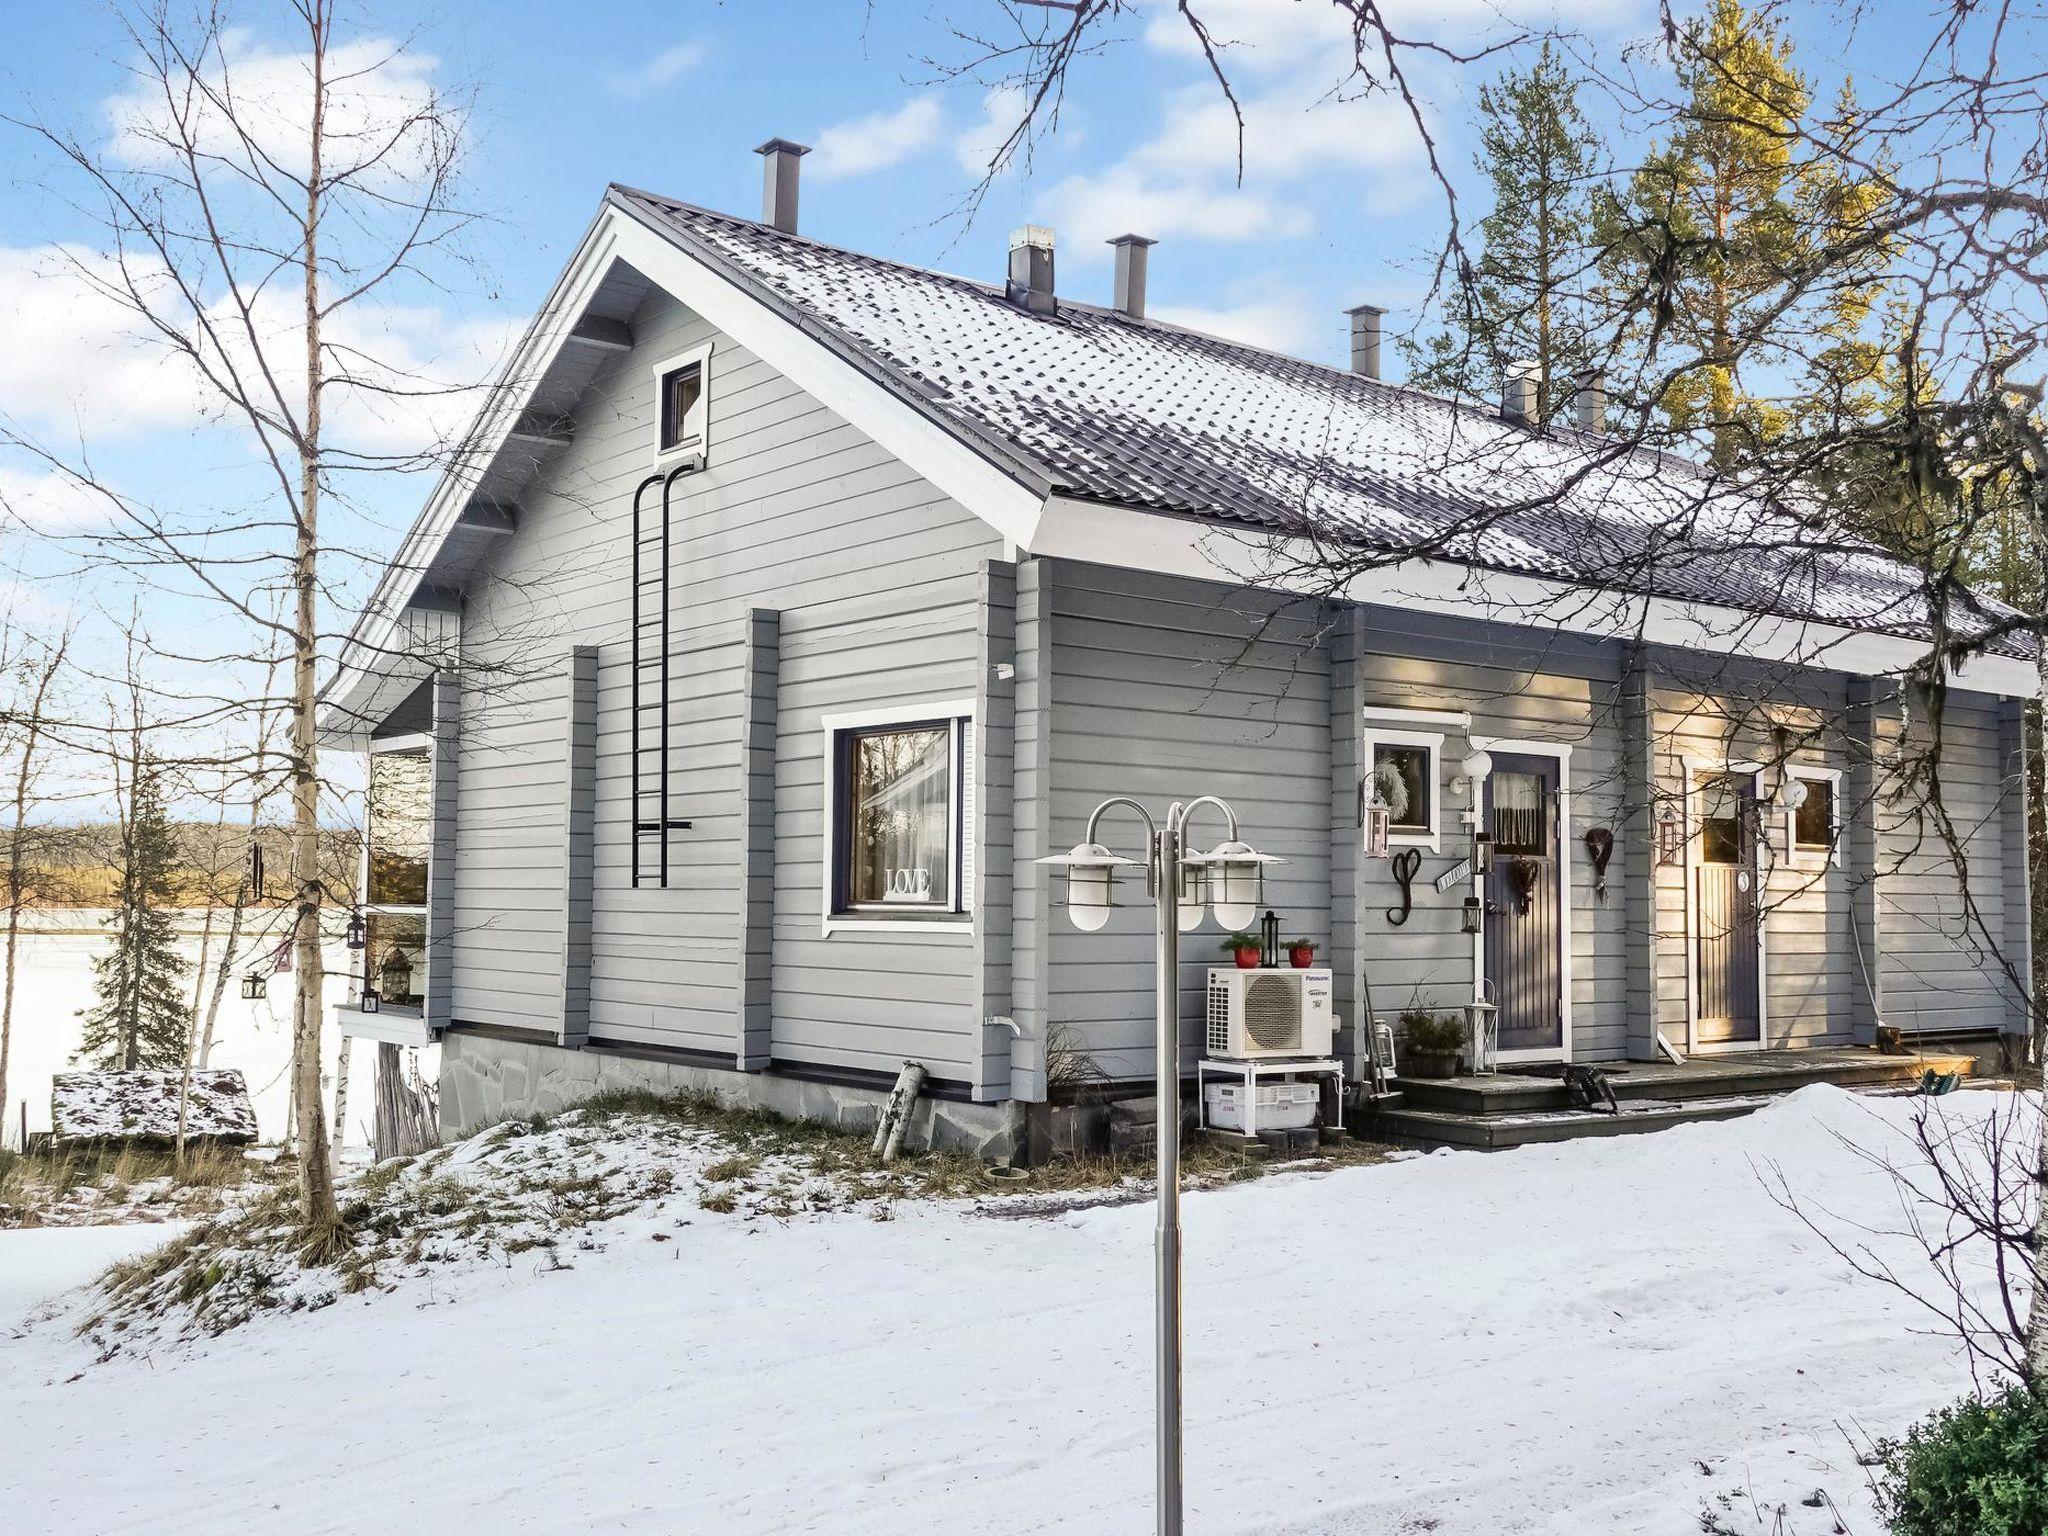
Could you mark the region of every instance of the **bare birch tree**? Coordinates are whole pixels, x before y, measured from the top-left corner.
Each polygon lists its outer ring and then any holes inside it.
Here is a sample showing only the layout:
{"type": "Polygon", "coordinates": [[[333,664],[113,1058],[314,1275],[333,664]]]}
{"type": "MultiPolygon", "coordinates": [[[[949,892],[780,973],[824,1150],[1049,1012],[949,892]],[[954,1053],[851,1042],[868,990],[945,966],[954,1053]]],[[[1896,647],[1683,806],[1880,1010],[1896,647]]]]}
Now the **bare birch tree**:
{"type": "Polygon", "coordinates": [[[6,917],[4,950],[0,950],[0,1141],[4,1139],[22,916],[35,894],[32,882],[32,813],[38,802],[37,792],[54,696],[66,664],[72,634],[68,626],[45,644],[41,654],[21,658],[16,669],[17,702],[7,712],[14,733],[13,811],[8,836],[5,873],[6,917]]]}
{"type": "MultiPolygon", "coordinates": [[[[239,426],[269,487],[257,518],[163,508],[127,493],[100,474],[88,455],[13,429],[0,439],[101,506],[111,526],[95,546],[153,574],[177,573],[259,641],[239,663],[277,662],[284,675],[279,763],[290,810],[294,919],[292,1096],[301,1206],[310,1251],[340,1238],[321,1088],[322,916],[347,894],[329,889],[322,858],[322,805],[330,790],[317,719],[323,607],[354,554],[328,527],[355,476],[438,463],[440,446],[380,449],[396,416],[421,414],[451,391],[402,357],[379,352],[379,310],[428,289],[470,218],[454,200],[467,111],[415,70],[403,71],[404,45],[342,36],[334,0],[288,0],[296,52],[247,68],[248,35],[225,5],[151,0],[119,9],[130,88],[112,141],[31,113],[7,119],[41,144],[92,198],[105,249],[67,254],[72,278],[131,315],[137,330],[175,359],[195,393],[197,415],[239,426]]],[[[247,708],[249,692],[223,703],[247,708]]]]}

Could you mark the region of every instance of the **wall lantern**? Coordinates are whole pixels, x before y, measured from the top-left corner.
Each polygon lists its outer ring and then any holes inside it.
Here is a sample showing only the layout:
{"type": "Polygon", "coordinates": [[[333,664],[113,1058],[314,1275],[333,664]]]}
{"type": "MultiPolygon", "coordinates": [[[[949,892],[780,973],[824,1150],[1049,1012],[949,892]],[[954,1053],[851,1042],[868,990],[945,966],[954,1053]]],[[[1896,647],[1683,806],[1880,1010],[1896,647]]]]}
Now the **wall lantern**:
{"type": "Polygon", "coordinates": [[[1656,833],[1657,860],[1660,866],[1676,866],[1682,863],[1684,852],[1684,837],[1682,821],[1678,809],[1668,799],[1660,807],[1657,814],[1656,833]]]}
{"type": "Polygon", "coordinates": [[[1456,787],[1469,791],[1476,809],[1482,787],[1493,771],[1493,760],[1491,754],[1483,748],[1475,748],[1460,761],[1456,787]]]}
{"type": "Polygon", "coordinates": [[[1277,857],[1260,853],[1244,842],[1233,839],[1220,844],[1208,854],[1186,855],[1185,862],[1205,868],[1217,922],[1232,931],[1243,931],[1253,923],[1263,900],[1263,867],[1267,864],[1281,862],[1277,857]]]}
{"type": "Polygon", "coordinates": [[[267,978],[260,973],[253,972],[243,975],[240,984],[240,997],[245,1000],[258,1000],[267,997],[267,978]]]}
{"type": "Polygon", "coordinates": [[[1362,853],[1365,858],[1384,859],[1391,856],[1391,808],[1376,789],[1360,810],[1360,824],[1362,828],[1362,853]]]}
{"type": "Polygon", "coordinates": [[[360,1012],[367,1014],[374,1014],[380,1012],[381,997],[379,992],[374,988],[365,987],[362,992],[358,1006],[360,1012]]]}
{"type": "Polygon", "coordinates": [[[1145,867],[1139,861],[1116,854],[1099,843],[1085,842],[1077,845],[1066,854],[1047,857],[1039,862],[1066,867],[1068,878],[1068,914],[1075,927],[1083,931],[1098,931],[1106,925],[1113,900],[1114,871],[1120,867],[1145,867]]]}
{"type": "Polygon", "coordinates": [[[360,910],[352,908],[347,921],[345,937],[346,947],[352,951],[362,951],[366,946],[366,923],[360,910]]]}
{"type": "Polygon", "coordinates": [[[1479,935],[1482,931],[1482,900],[1476,896],[1469,896],[1464,899],[1462,917],[1462,931],[1469,935],[1479,935]]]}
{"type": "Polygon", "coordinates": [[[1795,776],[1781,772],[1775,794],[1775,806],[1779,811],[1795,813],[1802,807],[1808,798],[1809,792],[1805,781],[1795,776]]]}

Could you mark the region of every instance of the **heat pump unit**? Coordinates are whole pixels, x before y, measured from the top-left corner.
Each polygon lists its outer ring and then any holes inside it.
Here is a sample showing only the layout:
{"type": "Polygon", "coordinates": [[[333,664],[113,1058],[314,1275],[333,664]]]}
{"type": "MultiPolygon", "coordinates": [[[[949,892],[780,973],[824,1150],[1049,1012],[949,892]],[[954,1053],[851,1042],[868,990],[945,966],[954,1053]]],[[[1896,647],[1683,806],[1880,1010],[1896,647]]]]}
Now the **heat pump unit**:
{"type": "Polygon", "coordinates": [[[1207,993],[1206,1042],[1210,1057],[1236,1060],[1329,1056],[1334,1043],[1333,976],[1329,969],[1248,969],[1219,967],[1210,969],[1207,993]]]}

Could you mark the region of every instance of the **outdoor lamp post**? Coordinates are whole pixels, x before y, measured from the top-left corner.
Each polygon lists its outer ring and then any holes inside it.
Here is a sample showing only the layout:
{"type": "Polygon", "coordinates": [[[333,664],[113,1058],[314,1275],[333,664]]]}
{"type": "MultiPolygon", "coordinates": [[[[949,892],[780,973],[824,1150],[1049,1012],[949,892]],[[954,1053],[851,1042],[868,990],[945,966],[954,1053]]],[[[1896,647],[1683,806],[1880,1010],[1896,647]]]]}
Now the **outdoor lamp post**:
{"type": "Polygon", "coordinates": [[[1099,931],[1107,921],[1116,869],[1144,867],[1148,893],[1155,902],[1157,1137],[1157,1213],[1155,1247],[1156,1431],[1157,1536],[1182,1536],[1181,1290],[1180,1267],[1178,934],[1199,924],[1205,895],[1213,901],[1218,922],[1241,931],[1254,920],[1262,893],[1262,867],[1281,861],[1241,841],[1235,812],[1213,795],[1171,805],[1162,824],[1132,797],[1115,796],[1099,804],[1089,817],[1084,840],[1067,854],[1046,856],[1037,862],[1068,870],[1068,916],[1084,931],[1099,931]],[[1096,839],[1104,813],[1119,805],[1133,811],[1146,823],[1147,855],[1143,861],[1114,854],[1096,839]],[[1208,854],[1186,853],[1187,826],[1194,812],[1206,804],[1223,815],[1228,838],[1208,854]]]}

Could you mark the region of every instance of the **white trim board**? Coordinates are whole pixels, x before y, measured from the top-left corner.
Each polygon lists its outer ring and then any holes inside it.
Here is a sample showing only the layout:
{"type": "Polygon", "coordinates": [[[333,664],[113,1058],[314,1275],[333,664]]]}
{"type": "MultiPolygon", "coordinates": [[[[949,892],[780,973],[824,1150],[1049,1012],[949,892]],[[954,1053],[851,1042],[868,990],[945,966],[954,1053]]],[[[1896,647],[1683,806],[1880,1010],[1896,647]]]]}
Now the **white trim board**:
{"type": "MultiPolygon", "coordinates": [[[[1572,836],[1571,743],[1472,734],[1468,739],[1474,750],[1556,758],[1558,765],[1559,950],[1559,972],[1561,1039],[1559,1047],[1501,1051],[1497,1060],[1507,1064],[1571,1061],[1574,1037],[1573,983],[1572,961],[1575,863],[1574,854],[1576,839],[1572,836]]],[[[1484,997],[1484,934],[1473,935],[1474,1000],[1484,997]]],[[[1484,902],[1484,877],[1474,870],[1472,892],[1484,902]]]]}

